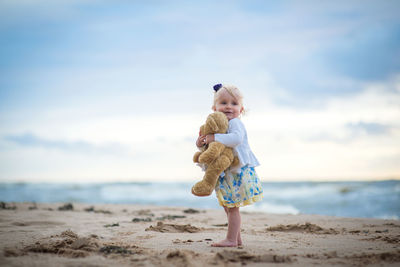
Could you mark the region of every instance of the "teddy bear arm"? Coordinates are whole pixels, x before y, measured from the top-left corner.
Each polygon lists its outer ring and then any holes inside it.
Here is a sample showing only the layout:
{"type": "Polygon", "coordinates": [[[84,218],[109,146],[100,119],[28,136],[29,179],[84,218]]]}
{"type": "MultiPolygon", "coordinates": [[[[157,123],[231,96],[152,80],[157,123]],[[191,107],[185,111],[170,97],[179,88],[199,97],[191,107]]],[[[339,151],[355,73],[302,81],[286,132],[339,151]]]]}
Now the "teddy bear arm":
{"type": "Polygon", "coordinates": [[[199,158],[202,153],[202,152],[199,151],[195,153],[193,157],[193,162],[195,163],[199,163],[199,158]]]}
{"type": "Polygon", "coordinates": [[[218,157],[219,157],[224,150],[226,146],[218,142],[213,142],[209,144],[207,150],[202,153],[199,157],[199,162],[202,163],[210,164],[213,161],[218,157]]]}

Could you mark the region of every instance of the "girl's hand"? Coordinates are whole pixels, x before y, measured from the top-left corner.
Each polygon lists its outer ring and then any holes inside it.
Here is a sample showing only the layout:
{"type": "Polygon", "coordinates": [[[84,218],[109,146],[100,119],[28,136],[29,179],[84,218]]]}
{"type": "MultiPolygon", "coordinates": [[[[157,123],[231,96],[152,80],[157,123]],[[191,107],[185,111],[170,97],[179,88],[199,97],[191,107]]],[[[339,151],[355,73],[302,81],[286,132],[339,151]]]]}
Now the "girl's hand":
{"type": "Polygon", "coordinates": [[[205,145],[206,145],[206,135],[199,135],[198,140],[197,138],[196,145],[197,147],[201,147],[205,145]]]}
{"type": "Polygon", "coordinates": [[[215,141],[215,139],[214,134],[209,134],[211,135],[206,135],[205,138],[205,144],[208,144],[214,141],[215,141]]]}

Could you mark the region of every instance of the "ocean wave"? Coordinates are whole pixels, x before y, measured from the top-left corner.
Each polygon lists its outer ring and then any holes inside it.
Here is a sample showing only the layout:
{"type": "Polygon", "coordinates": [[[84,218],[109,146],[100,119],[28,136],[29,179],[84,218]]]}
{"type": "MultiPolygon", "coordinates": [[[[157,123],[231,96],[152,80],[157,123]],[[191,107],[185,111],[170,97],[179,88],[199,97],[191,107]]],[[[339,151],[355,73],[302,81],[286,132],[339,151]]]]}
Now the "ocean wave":
{"type": "Polygon", "coordinates": [[[293,206],[289,205],[277,204],[269,203],[264,201],[262,202],[256,203],[253,205],[243,207],[242,210],[248,212],[260,212],[278,214],[291,214],[295,215],[300,213],[300,211],[293,206]]]}
{"type": "MultiPolygon", "coordinates": [[[[316,214],[346,217],[364,217],[399,220],[400,214],[400,181],[392,181],[366,182],[308,182],[263,183],[264,195],[264,200],[243,208],[244,211],[283,214],[316,214]]],[[[44,184],[24,183],[0,183],[0,201],[13,202],[51,202],[111,203],[132,204],[146,204],[168,206],[180,206],[209,209],[221,209],[214,193],[209,197],[195,197],[190,192],[192,183],[167,183],[153,182],[135,183],[104,183],[88,184],[74,183],[66,184],[48,183],[44,184]]]]}

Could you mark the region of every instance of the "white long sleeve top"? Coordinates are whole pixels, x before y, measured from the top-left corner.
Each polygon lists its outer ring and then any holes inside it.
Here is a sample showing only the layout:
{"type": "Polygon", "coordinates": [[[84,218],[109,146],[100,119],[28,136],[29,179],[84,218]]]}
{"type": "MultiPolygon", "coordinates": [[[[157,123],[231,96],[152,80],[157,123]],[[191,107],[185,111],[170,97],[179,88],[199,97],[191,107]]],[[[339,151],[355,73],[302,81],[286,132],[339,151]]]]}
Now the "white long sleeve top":
{"type": "Polygon", "coordinates": [[[234,118],[229,121],[229,125],[228,130],[226,134],[214,134],[215,141],[219,142],[229,147],[233,148],[235,156],[238,156],[240,162],[240,166],[231,171],[240,172],[240,168],[246,165],[250,167],[255,167],[260,165],[257,159],[251,150],[248,141],[247,132],[244,125],[239,118],[234,118]]]}

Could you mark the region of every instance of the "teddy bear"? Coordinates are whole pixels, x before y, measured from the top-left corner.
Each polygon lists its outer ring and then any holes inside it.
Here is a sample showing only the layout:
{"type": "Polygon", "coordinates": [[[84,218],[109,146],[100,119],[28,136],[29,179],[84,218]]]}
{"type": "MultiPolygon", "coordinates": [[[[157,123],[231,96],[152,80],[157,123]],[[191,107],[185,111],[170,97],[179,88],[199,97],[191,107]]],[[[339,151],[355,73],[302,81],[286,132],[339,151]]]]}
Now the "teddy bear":
{"type": "MultiPolygon", "coordinates": [[[[202,180],[196,183],[192,188],[191,193],[197,196],[207,196],[211,194],[215,187],[217,180],[221,173],[229,167],[238,165],[239,161],[237,157],[234,156],[232,148],[226,146],[221,143],[214,141],[207,145],[201,147],[199,151],[194,154],[193,159],[195,163],[205,164],[205,173],[202,180]]],[[[200,133],[204,135],[220,133],[226,133],[228,126],[228,120],[225,114],[221,112],[214,112],[208,116],[205,124],[200,127],[200,133]]]]}

